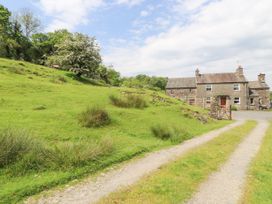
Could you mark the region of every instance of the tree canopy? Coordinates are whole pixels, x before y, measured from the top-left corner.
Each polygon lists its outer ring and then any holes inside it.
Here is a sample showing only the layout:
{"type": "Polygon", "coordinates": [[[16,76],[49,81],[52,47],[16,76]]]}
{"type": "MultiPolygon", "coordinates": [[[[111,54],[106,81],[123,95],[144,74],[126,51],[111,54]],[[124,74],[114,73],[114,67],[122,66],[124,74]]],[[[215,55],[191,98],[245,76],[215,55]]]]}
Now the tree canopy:
{"type": "Polygon", "coordinates": [[[48,64],[51,65],[56,64],[61,66],[62,68],[71,70],[76,72],[77,76],[85,75],[91,78],[94,78],[99,67],[102,61],[100,54],[100,49],[94,37],[90,37],[86,35],[79,33],[75,33],[65,37],[65,39],[59,42],[55,45],[56,49],[55,54],[48,58],[48,64]]]}

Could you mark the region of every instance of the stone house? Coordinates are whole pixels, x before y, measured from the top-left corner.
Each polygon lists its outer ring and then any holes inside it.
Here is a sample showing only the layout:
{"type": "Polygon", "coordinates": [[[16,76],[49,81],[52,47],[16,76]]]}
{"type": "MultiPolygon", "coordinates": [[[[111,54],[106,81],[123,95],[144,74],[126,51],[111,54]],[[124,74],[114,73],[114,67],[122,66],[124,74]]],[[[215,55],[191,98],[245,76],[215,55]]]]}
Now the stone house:
{"type": "Polygon", "coordinates": [[[170,96],[183,100],[192,105],[196,105],[200,106],[204,108],[210,108],[211,104],[214,100],[223,108],[228,108],[231,106],[235,106],[239,110],[257,110],[270,108],[270,89],[265,80],[265,74],[258,74],[258,80],[254,81],[248,81],[245,76],[243,68],[240,65],[235,72],[229,73],[219,73],[203,74],[197,69],[195,72],[195,77],[183,78],[169,78],[166,88],[166,93],[170,96]]]}

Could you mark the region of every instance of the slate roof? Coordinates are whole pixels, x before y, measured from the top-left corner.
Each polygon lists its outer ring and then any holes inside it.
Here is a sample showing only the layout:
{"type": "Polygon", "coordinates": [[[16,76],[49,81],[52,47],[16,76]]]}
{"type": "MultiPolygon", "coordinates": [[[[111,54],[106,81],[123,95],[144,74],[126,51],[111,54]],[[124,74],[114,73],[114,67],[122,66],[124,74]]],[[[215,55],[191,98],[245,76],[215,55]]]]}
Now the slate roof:
{"type": "Polygon", "coordinates": [[[192,88],[196,88],[196,84],[195,77],[192,77],[188,78],[169,78],[167,84],[166,88],[192,88]]]}
{"type": "Polygon", "coordinates": [[[254,89],[269,89],[269,87],[265,82],[255,81],[250,81],[249,84],[249,88],[254,89]]]}
{"type": "Polygon", "coordinates": [[[197,83],[200,84],[220,83],[236,83],[247,82],[246,78],[242,75],[238,75],[237,73],[214,73],[212,74],[201,74],[201,75],[197,77],[197,83]]]}

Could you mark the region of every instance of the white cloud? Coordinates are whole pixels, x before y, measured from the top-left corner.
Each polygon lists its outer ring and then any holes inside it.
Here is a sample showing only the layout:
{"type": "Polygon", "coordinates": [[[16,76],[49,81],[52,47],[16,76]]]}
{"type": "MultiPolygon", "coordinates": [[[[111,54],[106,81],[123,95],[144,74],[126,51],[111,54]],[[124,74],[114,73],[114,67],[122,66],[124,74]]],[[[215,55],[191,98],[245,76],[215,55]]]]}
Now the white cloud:
{"type": "Polygon", "coordinates": [[[176,7],[180,9],[184,9],[188,11],[190,11],[195,10],[200,8],[205,4],[209,2],[211,0],[177,0],[176,7]]]}
{"type": "Polygon", "coordinates": [[[56,29],[65,28],[73,30],[77,25],[83,24],[87,24],[88,22],[87,18],[88,14],[89,11],[102,5],[103,4],[103,0],[39,0],[40,5],[41,9],[45,12],[46,15],[53,17],[53,21],[51,22],[47,28],[48,32],[56,29]]]}
{"type": "Polygon", "coordinates": [[[140,15],[141,17],[145,17],[149,15],[149,12],[145,10],[141,11],[140,15]]]}
{"type": "Polygon", "coordinates": [[[250,79],[255,79],[258,72],[265,72],[272,75],[272,42],[271,38],[272,34],[272,17],[271,12],[272,4],[272,0],[263,0],[259,1],[253,0],[223,0],[219,1],[215,1],[204,6],[201,0],[199,4],[187,6],[191,9],[202,7],[202,8],[189,19],[190,23],[182,26],[178,23],[165,32],[145,39],[141,44],[136,44],[128,46],[112,47],[109,53],[104,56],[106,62],[113,64],[120,71],[126,75],[130,75],[140,73],[159,74],[169,76],[189,76],[193,74],[196,66],[199,66],[202,72],[220,72],[233,71],[237,65],[237,59],[245,67],[250,79]]]}
{"type": "Polygon", "coordinates": [[[141,4],[144,0],[116,0],[116,3],[119,4],[126,4],[130,6],[133,6],[141,4]]]}

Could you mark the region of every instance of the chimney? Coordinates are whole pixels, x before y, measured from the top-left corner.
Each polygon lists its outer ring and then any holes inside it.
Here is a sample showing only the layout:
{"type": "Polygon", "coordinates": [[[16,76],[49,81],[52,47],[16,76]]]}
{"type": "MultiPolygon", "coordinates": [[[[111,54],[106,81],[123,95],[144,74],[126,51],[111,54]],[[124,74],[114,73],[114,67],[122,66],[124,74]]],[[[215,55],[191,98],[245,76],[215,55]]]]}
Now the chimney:
{"type": "Polygon", "coordinates": [[[197,77],[201,75],[199,69],[197,68],[195,72],[195,76],[197,77]]]}
{"type": "Polygon", "coordinates": [[[258,78],[259,82],[264,83],[265,83],[265,74],[260,73],[258,76],[258,78]]]}
{"type": "Polygon", "coordinates": [[[244,74],[243,68],[240,64],[236,70],[236,74],[239,76],[243,76],[244,74]]]}

